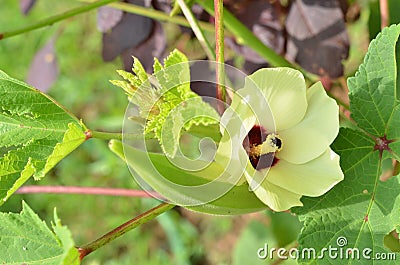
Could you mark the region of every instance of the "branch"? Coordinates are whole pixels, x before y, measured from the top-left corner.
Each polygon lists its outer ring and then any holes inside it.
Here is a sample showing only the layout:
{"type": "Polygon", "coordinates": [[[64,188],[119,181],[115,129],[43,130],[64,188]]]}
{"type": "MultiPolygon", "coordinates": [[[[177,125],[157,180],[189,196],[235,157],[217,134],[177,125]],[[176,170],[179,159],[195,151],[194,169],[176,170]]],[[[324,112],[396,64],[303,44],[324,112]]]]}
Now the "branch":
{"type": "Polygon", "coordinates": [[[104,235],[98,239],[84,246],[78,248],[80,255],[81,260],[90,253],[107,244],[126,233],[135,228],[155,218],[159,215],[175,207],[176,206],[171,204],[163,203],[134,218],[114,229],[108,233],[104,235]]]}
{"type": "MultiPolygon", "coordinates": [[[[162,22],[168,22],[187,27],[191,28],[191,26],[186,19],[180,16],[171,16],[161,11],[156,10],[149,8],[128,3],[121,2],[118,2],[110,4],[111,7],[130,13],[139,15],[150,18],[162,22]]],[[[200,26],[204,31],[214,32],[214,27],[211,23],[200,21],[198,22],[200,26]]],[[[91,2],[91,0],[80,0],[86,2],[91,2]]]]}
{"type": "Polygon", "coordinates": [[[116,196],[137,197],[147,198],[151,198],[155,197],[160,198],[160,196],[158,193],[150,191],[138,190],[125,189],[113,188],[91,187],[62,186],[24,186],[17,190],[16,193],[21,194],[43,193],[60,194],[79,194],[84,195],[88,194],[95,195],[116,196]]]}
{"type": "Polygon", "coordinates": [[[95,2],[94,2],[68,11],[48,18],[38,22],[22,28],[12,31],[0,33],[0,40],[14,36],[48,26],[52,25],[55,23],[60,21],[91,10],[109,4],[118,0],[100,0],[95,2]]]}

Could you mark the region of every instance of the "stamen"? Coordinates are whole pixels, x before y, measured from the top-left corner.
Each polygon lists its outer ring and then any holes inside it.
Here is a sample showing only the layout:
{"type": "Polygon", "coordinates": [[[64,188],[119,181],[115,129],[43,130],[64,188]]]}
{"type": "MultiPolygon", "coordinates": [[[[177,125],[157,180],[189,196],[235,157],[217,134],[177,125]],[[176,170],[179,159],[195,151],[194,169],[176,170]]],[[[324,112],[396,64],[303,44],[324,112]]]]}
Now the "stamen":
{"type": "Polygon", "coordinates": [[[267,132],[264,128],[256,124],[249,132],[247,136],[243,142],[243,146],[247,153],[250,161],[252,165],[255,169],[260,170],[266,168],[271,167],[276,164],[280,160],[275,157],[275,152],[282,150],[282,141],[279,136],[273,133],[269,134],[267,132]]]}
{"type": "Polygon", "coordinates": [[[266,140],[262,143],[262,149],[260,155],[263,154],[273,153],[281,150],[282,148],[282,142],[279,137],[279,136],[273,133],[268,135],[266,140]]]}

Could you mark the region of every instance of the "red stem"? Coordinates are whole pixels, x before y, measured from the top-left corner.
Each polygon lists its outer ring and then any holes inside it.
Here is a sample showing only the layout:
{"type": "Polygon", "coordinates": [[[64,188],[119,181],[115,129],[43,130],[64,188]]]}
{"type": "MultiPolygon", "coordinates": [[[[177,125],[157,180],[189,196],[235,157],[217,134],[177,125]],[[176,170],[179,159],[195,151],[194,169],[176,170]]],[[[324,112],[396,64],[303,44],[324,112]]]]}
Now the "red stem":
{"type": "Polygon", "coordinates": [[[389,22],[388,9],[388,4],[387,0],[380,0],[380,4],[381,22],[381,28],[387,27],[389,22]]]}
{"type": "Polygon", "coordinates": [[[88,194],[97,195],[116,196],[139,197],[149,198],[156,197],[160,197],[156,192],[140,190],[136,190],[115,188],[88,187],[63,186],[23,186],[15,192],[20,194],[41,193],[67,194],[88,194]]]}
{"type": "Polygon", "coordinates": [[[224,112],[225,108],[226,97],[224,87],[224,79],[223,81],[224,75],[224,42],[223,8],[223,0],[214,0],[214,6],[215,14],[214,12],[215,24],[215,29],[216,51],[216,79],[217,99],[219,100],[218,109],[219,113],[221,114],[224,112]]]}

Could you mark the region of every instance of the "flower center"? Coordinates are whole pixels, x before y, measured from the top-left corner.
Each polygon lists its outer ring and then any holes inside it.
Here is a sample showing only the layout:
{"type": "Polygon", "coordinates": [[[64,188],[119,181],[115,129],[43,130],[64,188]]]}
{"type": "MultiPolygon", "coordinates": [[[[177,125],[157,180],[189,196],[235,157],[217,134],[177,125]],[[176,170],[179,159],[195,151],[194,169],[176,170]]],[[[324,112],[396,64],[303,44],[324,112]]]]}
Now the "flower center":
{"type": "Polygon", "coordinates": [[[260,170],[266,168],[274,166],[279,160],[275,156],[275,152],[280,151],[282,147],[282,141],[279,136],[273,133],[268,134],[265,128],[256,124],[249,132],[247,136],[243,142],[243,146],[247,153],[250,161],[254,169],[260,170]]]}

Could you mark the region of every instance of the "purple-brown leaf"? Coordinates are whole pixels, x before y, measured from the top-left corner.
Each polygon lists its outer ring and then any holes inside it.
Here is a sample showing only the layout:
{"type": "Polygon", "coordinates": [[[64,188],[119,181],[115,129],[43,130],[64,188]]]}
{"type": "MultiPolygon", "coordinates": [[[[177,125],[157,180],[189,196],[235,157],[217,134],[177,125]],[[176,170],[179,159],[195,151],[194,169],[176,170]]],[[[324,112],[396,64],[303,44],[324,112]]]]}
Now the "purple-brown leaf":
{"type": "Polygon", "coordinates": [[[26,82],[32,86],[44,92],[48,91],[48,90],[54,83],[57,79],[59,72],[55,50],[55,38],[51,38],[36,54],[33,59],[30,66],[28,76],[26,82]]]}
{"type": "MultiPolygon", "coordinates": [[[[275,6],[264,0],[257,0],[255,1],[239,1],[232,4],[232,11],[242,23],[248,27],[264,44],[271,48],[277,53],[282,53],[284,45],[284,40],[282,32],[282,27],[279,20],[279,12],[275,6]]],[[[251,62],[260,64],[266,61],[250,48],[245,46],[241,46],[231,39],[227,39],[227,44],[231,46],[236,52],[243,55],[245,59],[251,62]]]]}
{"type": "Polygon", "coordinates": [[[343,69],[342,60],[348,57],[349,47],[349,40],[345,26],[344,17],[338,1],[334,0],[317,1],[315,0],[296,0],[292,5],[286,21],[286,28],[288,33],[287,50],[287,57],[291,60],[299,63],[302,67],[311,72],[323,76],[328,76],[332,78],[343,76],[343,69]]]}
{"type": "Polygon", "coordinates": [[[146,71],[151,72],[154,60],[154,57],[160,59],[163,57],[165,49],[167,45],[167,42],[164,30],[159,22],[154,22],[153,30],[149,38],[138,46],[134,47],[123,52],[122,57],[125,71],[131,71],[132,66],[133,64],[133,60],[132,56],[137,57],[143,65],[146,71]]]}
{"type": "Polygon", "coordinates": [[[21,12],[25,15],[27,15],[34,5],[36,1],[37,0],[20,0],[20,8],[21,12]]]}
{"type": "Polygon", "coordinates": [[[97,16],[97,27],[100,32],[106,32],[110,30],[119,23],[122,18],[123,14],[121,10],[106,6],[103,6],[98,9],[97,16]]]}
{"type": "MultiPolygon", "coordinates": [[[[148,38],[152,30],[153,25],[152,20],[146,17],[124,12],[121,20],[112,28],[110,32],[103,33],[103,46],[102,55],[104,61],[112,61],[119,55],[126,50],[136,46],[148,38]]],[[[130,0],[130,3],[137,5],[144,5],[143,1],[130,0]]]]}
{"type": "Polygon", "coordinates": [[[172,4],[172,0],[152,0],[151,3],[153,7],[157,10],[159,10],[169,14],[171,12],[173,3],[172,4]]]}

